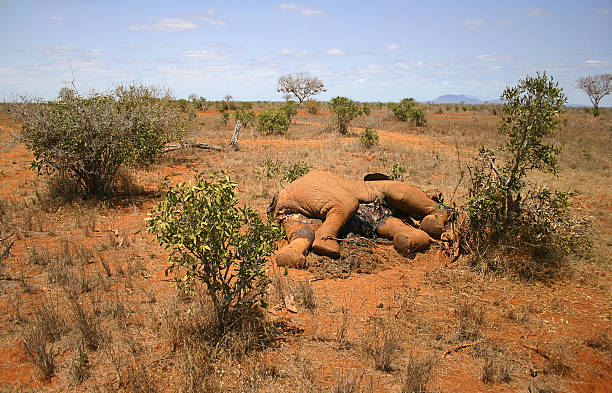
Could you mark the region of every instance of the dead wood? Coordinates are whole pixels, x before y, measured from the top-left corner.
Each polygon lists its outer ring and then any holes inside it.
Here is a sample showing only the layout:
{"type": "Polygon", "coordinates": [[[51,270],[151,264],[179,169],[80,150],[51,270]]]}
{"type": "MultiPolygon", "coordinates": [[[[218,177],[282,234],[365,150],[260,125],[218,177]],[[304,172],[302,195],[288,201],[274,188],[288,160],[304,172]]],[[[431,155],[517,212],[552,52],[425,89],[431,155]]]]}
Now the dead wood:
{"type": "Polygon", "coordinates": [[[524,347],[533,351],[542,357],[548,360],[550,359],[550,356],[543,351],[536,347],[531,346],[527,344],[523,344],[524,347]]]}
{"type": "Polygon", "coordinates": [[[235,150],[233,151],[238,151],[239,149],[237,142],[238,142],[238,138],[241,127],[241,123],[239,119],[236,123],[233,136],[230,142],[230,146],[235,150]]]}
{"type": "Polygon", "coordinates": [[[479,341],[470,343],[467,343],[455,346],[448,349],[443,353],[443,357],[445,357],[450,354],[459,350],[479,344],[482,340],[479,341]]]}
{"type": "Polygon", "coordinates": [[[213,145],[206,143],[195,143],[183,142],[179,144],[168,144],[164,146],[163,154],[164,153],[187,148],[195,148],[211,150],[220,151],[224,149],[219,146],[213,145]]]}

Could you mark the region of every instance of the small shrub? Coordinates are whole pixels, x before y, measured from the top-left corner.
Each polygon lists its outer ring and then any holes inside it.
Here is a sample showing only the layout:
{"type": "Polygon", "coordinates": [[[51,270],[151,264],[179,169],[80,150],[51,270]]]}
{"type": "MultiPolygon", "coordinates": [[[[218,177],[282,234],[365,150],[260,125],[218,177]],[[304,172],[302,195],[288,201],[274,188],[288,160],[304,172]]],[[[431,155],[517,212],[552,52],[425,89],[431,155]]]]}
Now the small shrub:
{"type": "Polygon", "coordinates": [[[402,99],[400,103],[390,103],[389,107],[392,112],[395,119],[400,121],[405,122],[409,121],[416,126],[426,126],[425,112],[425,108],[419,107],[415,100],[412,98],[406,98],[402,99]]]}
{"type": "Polygon", "coordinates": [[[230,106],[230,102],[226,100],[224,101],[217,101],[215,105],[217,110],[221,115],[220,123],[223,125],[227,125],[230,115],[228,111],[231,109],[230,106]]]}
{"type": "Polygon", "coordinates": [[[361,110],[358,104],[346,97],[341,97],[340,96],[333,98],[330,102],[330,111],[336,115],[336,120],[338,131],[342,134],[348,134],[348,127],[351,121],[357,116],[361,114],[361,110]]]}
{"type": "Polygon", "coordinates": [[[398,331],[394,329],[391,321],[377,319],[372,321],[369,330],[363,343],[363,348],[366,354],[370,356],[374,359],[375,369],[387,372],[393,372],[393,363],[401,350],[401,338],[398,331]]]}
{"type": "Polygon", "coordinates": [[[253,104],[249,102],[242,102],[241,107],[234,112],[234,116],[236,121],[240,121],[244,128],[254,125],[256,120],[256,116],[253,110],[252,111],[253,104]]]}
{"type": "Polygon", "coordinates": [[[311,169],[310,165],[302,161],[298,161],[298,162],[291,165],[288,169],[282,179],[290,183],[303,176],[307,174],[311,169]]]}
{"type": "Polygon", "coordinates": [[[26,102],[22,107],[23,123],[21,135],[34,156],[32,168],[45,173],[57,173],[61,177],[75,182],[79,193],[85,196],[105,196],[110,194],[121,168],[127,165],[146,165],[158,159],[166,143],[181,138],[188,130],[189,119],[176,108],[168,93],[146,86],[122,86],[105,95],[93,93],[86,97],[77,97],[44,103],[26,102]]]}
{"type": "Polygon", "coordinates": [[[367,125],[362,133],[361,132],[360,139],[360,144],[367,149],[378,145],[379,141],[379,137],[377,131],[368,126],[367,125]]]}
{"type": "Polygon", "coordinates": [[[390,178],[393,180],[397,180],[402,181],[404,178],[407,171],[407,169],[403,164],[399,163],[394,163],[391,173],[390,178]]]}
{"type": "Polygon", "coordinates": [[[314,100],[307,100],[303,103],[305,107],[307,112],[314,115],[319,113],[321,105],[322,104],[318,101],[314,100]]]}
{"type": "Polygon", "coordinates": [[[362,103],[362,112],[364,115],[369,116],[371,112],[370,106],[367,102],[363,102],[365,103],[362,103]]]}
{"type": "Polygon", "coordinates": [[[87,350],[83,345],[79,345],[74,352],[69,368],[69,374],[71,378],[75,384],[79,385],[85,381],[90,375],[90,364],[87,352],[87,350]]]}
{"type": "Polygon", "coordinates": [[[434,365],[434,360],[428,357],[418,360],[411,354],[407,365],[406,366],[406,370],[402,378],[402,393],[421,393],[426,391],[425,385],[428,383],[431,378],[431,371],[434,365]]]}
{"type": "Polygon", "coordinates": [[[268,109],[260,113],[257,117],[257,131],[263,132],[267,135],[271,135],[278,134],[278,135],[285,134],[289,127],[291,123],[290,119],[287,115],[286,111],[279,109],[275,109],[271,108],[273,109],[268,109]]]}
{"type": "Polygon", "coordinates": [[[45,333],[35,325],[26,329],[22,336],[22,340],[24,348],[26,354],[42,373],[43,377],[48,380],[55,374],[55,360],[50,348],[49,342],[45,338],[45,333]]]}
{"type": "Polygon", "coordinates": [[[273,220],[266,224],[261,219],[258,214],[248,207],[238,208],[235,184],[224,173],[217,173],[207,180],[203,174],[197,175],[193,184],[180,183],[167,191],[162,200],[153,210],[148,219],[148,229],[160,243],[170,250],[168,273],[180,270],[181,275],[175,279],[177,285],[192,290],[196,280],[206,285],[206,291],[214,306],[217,318],[217,330],[221,333],[225,332],[229,322],[243,310],[265,305],[263,297],[269,282],[265,258],[275,250],[277,241],[282,235],[282,228],[273,220]]]}
{"type": "Polygon", "coordinates": [[[102,329],[100,316],[94,311],[90,312],[86,311],[76,298],[71,299],[73,307],[76,327],[81,336],[82,341],[87,349],[96,351],[105,340],[104,333],[102,329]]]}

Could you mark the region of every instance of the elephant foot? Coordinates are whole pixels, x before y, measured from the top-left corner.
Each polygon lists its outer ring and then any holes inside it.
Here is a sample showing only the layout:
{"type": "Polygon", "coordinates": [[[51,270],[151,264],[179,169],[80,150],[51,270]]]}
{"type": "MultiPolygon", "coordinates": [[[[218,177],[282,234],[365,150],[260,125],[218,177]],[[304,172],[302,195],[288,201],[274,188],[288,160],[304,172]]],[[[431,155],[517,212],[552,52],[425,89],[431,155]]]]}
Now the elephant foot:
{"type": "Polygon", "coordinates": [[[420,229],[424,231],[429,234],[432,238],[439,239],[444,231],[444,226],[447,218],[445,212],[437,212],[424,217],[420,224],[420,229]]]}
{"type": "Polygon", "coordinates": [[[393,241],[395,250],[401,254],[406,255],[411,254],[415,252],[424,250],[428,248],[430,243],[430,238],[428,234],[423,231],[416,230],[408,233],[399,233],[393,237],[393,241]]]}
{"type": "Polygon", "coordinates": [[[336,240],[328,239],[315,239],[315,240],[312,246],[312,250],[317,254],[327,256],[333,259],[337,259],[340,258],[340,246],[336,240]]]}
{"type": "Polygon", "coordinates": [[[307,266],[307,261],[305,256],[295,250],[291,249],[281,249],[276,253],[275,258],[277,266],[282,267],[303,268],[307,266]]]}

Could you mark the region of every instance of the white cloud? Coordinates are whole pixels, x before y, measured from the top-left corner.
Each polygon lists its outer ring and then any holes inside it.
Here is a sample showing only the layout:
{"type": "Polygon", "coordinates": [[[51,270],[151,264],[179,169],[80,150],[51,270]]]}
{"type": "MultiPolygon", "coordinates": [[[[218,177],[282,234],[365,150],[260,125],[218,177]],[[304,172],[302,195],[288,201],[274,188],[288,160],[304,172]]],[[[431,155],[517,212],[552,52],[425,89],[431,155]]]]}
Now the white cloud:
{"type": "Polygon", "coordinates": [[[216,11],[215,10],[214,8],[210,8],[207,10],[208,14],[212,14],[216,11]]]}
{"type": "Polygon", "coordinates": [[[208,17],[200,17],[197,19],[199,19],[208,23],[208,24],[220,26],[224,26],[228,25],[228,22],[226,21],[213,19],[208,17]]]}
{"type": "Polygon", "coordinates": [[[496,62],[503,61],[510,61],[511,59],[511,57],[505,56],[496,56],[485,54],[487,55],[481,55],[477,56],[477,59],[483,61],[492,61],[496,62]]]}
{"type": "Polygon", "coordinates": [[[305,57],[310,55],[309,51],[303,50],[295,51],[291,49],[287,48],[279,49],[276,53],[283,55],[289,56],[300,57],[305,57]]]}
{"type": "Polygon", "coordinates": [[[337,48],[331,48],[324,51],[324,53],[328,55],[344,55],[345,53],[341,50],[337,48]]]}
{"type": "Polygon", "coordinates": [[[604,8],[600,8],[595,11],[599,14],[611,14],[612,12],[612,10],[610,9],[604,8]]]}
{"type": "Polygon", "coordinates": [[[168,32],[181,32],[186,30],[198,28],[199,25],[181,18],[150,18],[153,22],[150,24],[132,25],[127,28],[133,30],[150,30],[168,32]]]}
{"type": "Polygon", "coordinates": [[[203,61],[220,60],[224,60],[228,59],[228,57],[215,52],[204,50],[190,50],[184,52],[183,55],[187,60],[196,62],[203,61]]]}
{"type": "Polygon", "coordinates": [[[609,61],[594,60],[590,59],[591,60],[586,60],[586,66],[591,67],[598,67],[607,66],[611,64],[609,61]]]}
{"type": "Polygon", "coordinates": [[[367,81],[367,79],[365,78],[361,78],[357,80],[356,79],[356,83],[362,83],[367,81]]]}
{"type": "Polygon", "coordinates": [[[45,16],[40,18],[40,19],[45,20],[47,20],[59,23],[66,23],[74,21],[71,19],[61,17],[57,16],[45,16]]]}
{"type": "Polygon", "coordinates": [[[307,6],[295,4],[296,3],[279,3],[278,6],[279,8],[293,10],[300,13],[301,15],[305,15],[305,16],[322,14],[323,12],[321,10],[313,9],[307,6]]]}
{"type": "Polygon", "coordinates": [[[487,22],[483,19],[478,19],[476,20],[463,20],[462,19],[461,24],[467,26],[481,25],[487,22]]]}
{"type": "Polygon", "coordinates": [[[399,49],[399,45],[395,44],[390,44],[383,48],[386,50],[393,51],[394,51],[399,49]]]}
{"type": "Polygon", "coordinates": [[[94,50],[89,51],[89,54],[92,56],[99,56],[103,55],[103,52],[101,50],[97,49],[92,49],[94,50]]]}
{"type": "Polygon", "coordinates": [[[548,13],[544,10],[539,8],[532,8],[527,10],[527,15],[531,17],[536,17],[545,15],[548,13]]]}

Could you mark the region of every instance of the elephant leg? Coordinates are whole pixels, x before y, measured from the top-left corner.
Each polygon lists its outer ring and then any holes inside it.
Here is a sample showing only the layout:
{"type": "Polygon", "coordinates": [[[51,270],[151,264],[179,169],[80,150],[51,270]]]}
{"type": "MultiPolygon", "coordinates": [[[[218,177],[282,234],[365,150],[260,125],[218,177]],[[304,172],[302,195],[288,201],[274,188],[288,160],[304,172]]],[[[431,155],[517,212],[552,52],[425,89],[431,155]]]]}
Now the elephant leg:
{"type": "Polygon", "coordinates": [[[286,233],[289,243],[276,252],[275,257],[277,265],[281,267],[286,266],[296,268],[306,267],[306,256],[314,240],[316,231],[321,225],[321,220],[315,219],[308,219],[301,215],[293,215],[284,219],[282,223],[286,233]]]}
{"type": "Polygon", "coordinates": [[[354,201],[350,200],[347,204],[343,205],[338,204],[329,210],[323,223],[319,229],[315,232],[315,239],[312,247],[313,251],[319,255],[324,255],[336,259],[340,257],[340,247],[336,239],[342,227],[355,212],[357,209],[359,204],[356,198],[354,201]]]}
{"type": "Polygon", "coordinates": [[[426,216],[422,219],[420,225],[420,229],[428,233],[432,238],[439,239],[445,229],[445,225],[448,218],[446,212],[442,210],[438,210],[433,213],[426,216]]]}
{"type": "Polygon", "coordinates": [[[387,217],[377,226],[377,233],[381,236],[393,240],[394,248],[401,254],[407,255],[417,251],[421,251],[427,249],[431,241],[430,236],[422,230],[413,227],[404,223],[400,219],[393,217],[387,217]]]}

